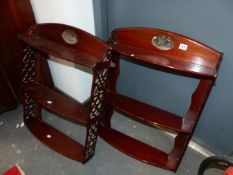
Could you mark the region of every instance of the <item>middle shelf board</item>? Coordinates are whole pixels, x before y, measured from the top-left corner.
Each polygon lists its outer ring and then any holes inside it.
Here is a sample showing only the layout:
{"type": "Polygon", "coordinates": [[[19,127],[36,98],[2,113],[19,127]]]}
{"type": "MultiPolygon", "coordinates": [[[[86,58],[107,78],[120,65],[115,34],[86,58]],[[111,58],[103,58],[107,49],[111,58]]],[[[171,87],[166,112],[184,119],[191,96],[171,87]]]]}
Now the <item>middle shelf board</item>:
{"type": "Polygon", "coordinates": [[[61,94],[45,86],[38,84],[34,83],[26,84],[25,91],[35,102],[39,104],[44,108],[49,110],[57,114],[67,120],[69,120],[76,123],[80,123],[84,125],[86,125],[88,121],[90,110],[88,105],[84,106],[79,103],[75,100],[71,98],[61,94]]]}
{"type": "MultiPolygon", "coordinates": [[[[189,133],[189,129],[183,126],[183,119],[182,117],[163,110],[152,106],[133,99],[110,91],[106,93],[106,102],[111,105],[117,110],[138,120],[142,121],[142,122],[151,126],[158,126],[173,130],[179,132],[189,133]]],[[[186,124],[188,124],[187,122],[186,120],[186,124]]]]}

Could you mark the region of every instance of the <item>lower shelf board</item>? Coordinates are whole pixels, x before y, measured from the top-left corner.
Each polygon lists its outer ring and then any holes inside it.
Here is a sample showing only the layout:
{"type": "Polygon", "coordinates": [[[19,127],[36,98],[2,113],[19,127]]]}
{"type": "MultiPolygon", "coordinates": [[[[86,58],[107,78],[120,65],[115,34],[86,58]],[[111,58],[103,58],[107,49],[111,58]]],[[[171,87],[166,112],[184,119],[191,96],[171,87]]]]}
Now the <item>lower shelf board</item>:
{"type": "Polygon", "coordinates": [[[37,138],[43,143],[53,150],[71,159],[78,161],[83,161],[84,153],[84,149],[83,145],[82,145],[77,142],[53,127],[46,123],[38,119],[34,118],[28,118],[30,119],[25,119],[24,121],[26,125],[32,133],[37,138]]]}
{"type": "MultiPolygon", "coordinates": [[[[189,129],[185,130],[183,127],[183,117],[181,116],[176,115],[161,109],[152,106],[139,101],[120,94],[109,91],[109,92],[106,93],[106,102],[119,111],[124,114],[131,116],[132,118],[151,126],[154,127],[158,126],[169,129],[179,132],[189,133],[189,129]]],[[[187,123],[188,125],[188,120],[187,123]]]]}
{"type": "Polygon", "coordinates": [[[116,148],[120,151],[136,159],[151,165],[170,170],[175,171],[176,169],[176,165],[170,161],[174,161],[169,159],[169,155],[166,153],[146,144],[128,136],[122,133],[111,128],[103,127],[102,126],[99,130],[99,134],[101,138],[111,145],[116,148]]]}

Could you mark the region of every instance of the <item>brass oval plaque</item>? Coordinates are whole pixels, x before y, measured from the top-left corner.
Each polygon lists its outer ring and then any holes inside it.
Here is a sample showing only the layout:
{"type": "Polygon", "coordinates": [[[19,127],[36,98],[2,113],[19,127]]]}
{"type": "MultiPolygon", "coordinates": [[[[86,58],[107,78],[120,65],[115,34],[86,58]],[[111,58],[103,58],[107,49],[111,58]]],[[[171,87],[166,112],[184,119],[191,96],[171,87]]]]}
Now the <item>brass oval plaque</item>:
{"type": "Polygon", "coordinates": [[[61,35],[62,37],[65,42],[72,45],[77,43],[78,41],[78,36],[77,35],[73,30],[67,29],[68,30],[64,30],[61,35]]]}
{"type": "Polygon", "coordinates": [[[174,43],[172,38],[169,36],[164,35],[160,35],[158,36],[154,36],[152,39],[152,44],[157,48],[161,50],[169,50],[173,48],[174,47],[174,43]]]}

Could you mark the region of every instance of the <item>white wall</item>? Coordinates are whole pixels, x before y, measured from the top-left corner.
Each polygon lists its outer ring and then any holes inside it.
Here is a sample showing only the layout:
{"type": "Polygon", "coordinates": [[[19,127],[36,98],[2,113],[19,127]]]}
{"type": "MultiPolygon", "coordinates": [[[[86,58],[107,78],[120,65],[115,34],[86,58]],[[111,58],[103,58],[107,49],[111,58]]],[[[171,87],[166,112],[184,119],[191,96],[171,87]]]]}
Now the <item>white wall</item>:
{"type": "MultiPolygon", "coordinates": [[[[30,0],[35,16],[37,23],[61,23],[70,25],[76,27],[80,28],[94,35],[95,35],[94,14],[93,9],[93,5],[92,0],[30,0]]],[[[87,100],[90,96],[91,87],[92,81],[92,75],[90,71],[85,68],[81,66],[74,65],[68,62],[64,61],[54,62],[56,61],[49,60],[49,65],[54,82],[56,87],[69,95],[73,97],[77,100],[82,103],[87,100]]]]}

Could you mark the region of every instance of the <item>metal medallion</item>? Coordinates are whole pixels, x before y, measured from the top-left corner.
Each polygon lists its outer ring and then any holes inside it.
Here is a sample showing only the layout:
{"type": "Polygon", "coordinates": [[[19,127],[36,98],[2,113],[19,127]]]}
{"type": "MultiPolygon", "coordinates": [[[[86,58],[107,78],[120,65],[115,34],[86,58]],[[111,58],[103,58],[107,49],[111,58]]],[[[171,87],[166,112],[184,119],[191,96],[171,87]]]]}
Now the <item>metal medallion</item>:
{"type": "Polygon", "coordinates": [[[174,47],[174,43],[172,38],[169,36],[164,35],[160,35],[158,36],[154,36],[152,39],[152,44],[157,48],[161,50],[169,50],[173,48],[174,47]]]}
{"type": "Polygon", "coordinates": [[[78,41],[78,36],[77,35],[73,30],[67,29],[68,30],[64,30],[61,35],[62,37],[65,42],[72,45],[77,43],[78,41]]]}

